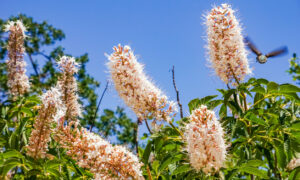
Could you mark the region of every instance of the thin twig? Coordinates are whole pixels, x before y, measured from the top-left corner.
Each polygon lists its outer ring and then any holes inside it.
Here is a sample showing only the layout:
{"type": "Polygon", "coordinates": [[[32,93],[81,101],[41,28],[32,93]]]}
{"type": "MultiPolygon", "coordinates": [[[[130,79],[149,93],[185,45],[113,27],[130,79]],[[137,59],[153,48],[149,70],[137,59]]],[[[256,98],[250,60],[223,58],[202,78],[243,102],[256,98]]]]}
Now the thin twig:
{"type": "Polygon", "coordinates": [[[138,141],[139,129],[139,125],[141,122],[139,118],[137,118],[137,120],[135,130],[135,139],[136,153],[139,158],[138,147],[138,141]]]}
{"type": "Polygon", "coordinates": [[[228,89],[230,90],[231,89],[228,83],[226,84],[228,89]]]}
{"type": "Polygon", "coordinates": [[[51,56],[49,56],[41,52],[38,52],[36,53],[43,56],[50,61],[52,61],[52,60],[51,56]]]}
{"type": "Polygon", "coordinates": [[[91,132],[95,124],[97,114],[101,103],[106,91],[107,91],[109,83],[108,80],[105,87],[105,88],[102,93],[101,97],[98,104],[94,115],[92,119],[92,124],[90,128],[90,130],[91,132]]]}
{"type": "Polygon", "coordinates": [[[229,68],[230,68],[231,72],[232,73],[235,80],[238,85],[240,84],[238,79],[233,70],[230,64],[228,64],[229,68]]]}
{"type": "Polygon", "coordinates": [[[147,119],[145,119],[145,123],[148,130],[151,135],[152,133],[150,126],[148,124],[147,119]]]}
{"type": "Polygon", "coordinates": [[[35,72],[37,77],[39,78],[37,79],[40,79],[39,72],[38,74],[37,66],[34,62],[32,57],[31,54],[28,54],[30,61],[35,72]]]}
{"type": "Polygon", "coordinates": [[[174,67],[173,65],[172,72],[173,85],[176,93],[178,106],[180,107],[180,117],[183,118],[183,113],[182,104],[180,102],[179,96],[179,92],[176,85],[175,78],[175,72],[174,67]]]}

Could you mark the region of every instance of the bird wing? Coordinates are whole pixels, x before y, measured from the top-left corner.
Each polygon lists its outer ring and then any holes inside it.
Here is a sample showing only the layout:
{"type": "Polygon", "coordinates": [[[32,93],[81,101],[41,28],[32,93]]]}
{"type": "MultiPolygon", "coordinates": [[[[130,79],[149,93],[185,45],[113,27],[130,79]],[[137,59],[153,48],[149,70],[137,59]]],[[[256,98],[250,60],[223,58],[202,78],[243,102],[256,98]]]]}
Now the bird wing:
{"type": "Polygon", "coordinates": [[[272,57],[273,57],[286,54],[288,52],[288,48],[285,46],[283,47],[281,47],[275,50],[270,52],[271,53],[266,54],[266,56],[267,58],[272,57]]]}
{"type": "Polygon", "coordinates": [[[262,55],[262,54],[257,48],[254,44],[250,39],[249,37],[245,37],[245,39],[244,40],[246,45],[250,48],[252,52],[256,54],[258,56],[262,55]]]}

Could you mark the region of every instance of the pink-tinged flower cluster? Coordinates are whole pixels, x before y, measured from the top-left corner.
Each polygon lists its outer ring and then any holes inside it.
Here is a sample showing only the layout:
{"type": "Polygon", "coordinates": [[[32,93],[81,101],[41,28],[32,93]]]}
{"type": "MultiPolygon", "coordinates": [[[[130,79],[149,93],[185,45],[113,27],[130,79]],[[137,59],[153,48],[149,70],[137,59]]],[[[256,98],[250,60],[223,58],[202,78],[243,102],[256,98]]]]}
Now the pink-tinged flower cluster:
{"type": "Polygon", "coordinates": [[[176,110],[175,102],[170,102],[166,96],[150,81],[143,71],[143,65],[140,64],[129,46],[124,46],[118,45],[118,47],[113,47],[114,51],[108,58],[109,60],[108,65],[111,75],[113,81],[116,89],[120,96],[125,102],[135,112],[137,116],[140,120],[144,120],[149,118],[153,118],[156,120],[164,120],[168,121],[175,115],[173,114],[176,110]]]}
{"type": "Polygon", "coordinates": [[[206,17],[207,33],[209,54],[210,58],[210,62],[216,73],[226,84],[232,82],[236,79],[239,81],[243,80],[246,75],[251,73],[251,71],[248,64],[247,53],[241,32],[241,28],[238,21],[235,16],[234,12],[228,4],[222,4],[221,6],[213,8],[206,17]]]}
{"type": "Polygon", "coordinates": [[[193,111],[189,118],[189,122],[185,128],[185,136],[187,144],[187,151],[189,155],[190,162],[193,168],[197,170],[201,170],[205,173],[212,173],[218,171],[222,167],[226,157],[226,147],[225,142],[223,138],[224,133],[222,128],[213,111],[207,109],[207,107],[201,104],[201,107],[193,111]]]}
{"type": "Polygon", "coordinates": [[[26,29],[21,21],[11,21],[6,25],[5,30],[10,32],[9,36],[8,45],[7,47],[9,60],[6,61],[7,67],[7,72],[8,80],[7,84],[9,88],[9,93],[15,100],[17,96],[20,96],[28,92],[30,87],[29,80],[26,74],[26,63],[23,56],[25,51],[24,44],[25,33],[26,29]]]}
{"type": "Polygon", "coordinates": [[[65,127],[61,124],[59,133],[56,134],[56,139],[62,146],[68,150],[67,153],[71,158],[75,160],[80,167],[89,169],[92,174],[93,172],[95,180],[114,179],[144,179],[142,175],[141,168],[142,164],[135,155],[122,146],[113,146],[108,142],[103,139],[99,136],[83,128],[80,130],[78,129],[76,124],[71,123],[65,127]]]}
{"type": "Polygon", "coordinates": [[[78,65],[73,57],[64,56],[63,55],[58,62],[59,69],[63,72],[57,84],[58,89],[61,91],[62,96],[62,100],[65,105],[66,109],[65,119],[68,121],[77,121],[77,117],[81,116],[81,106],[78,101],[77,86],[77,82],[74,76],[74,74],[76,74],[78,70],[78,65]]]}
{"type": "Polygon", "coordinates": [[[293,159],[288,163],[287,168],[288,170],[292,170],[300,166],[300,158],[295,158],[293,159]]]}
{"type": "Polygon", "coordinates": [[[60,99],[61,94],[60,93],[56,88],[52,88],[52,89],[43,94],[41,98],[42,100],[42,104],[37,116],[37,117],[33,125],[33,128],[29,139],[29,143],[26,147],[27,151],[27,155],[28,155],[36,159],[41,158],[45,158],[47,155],[48,147],[48,143],[51,139],[50,135],[52,130],[51,131],[53,123],[57,123],[59,118],[64,115],[64,110],[65,110],[61,100],[60,99]]]}

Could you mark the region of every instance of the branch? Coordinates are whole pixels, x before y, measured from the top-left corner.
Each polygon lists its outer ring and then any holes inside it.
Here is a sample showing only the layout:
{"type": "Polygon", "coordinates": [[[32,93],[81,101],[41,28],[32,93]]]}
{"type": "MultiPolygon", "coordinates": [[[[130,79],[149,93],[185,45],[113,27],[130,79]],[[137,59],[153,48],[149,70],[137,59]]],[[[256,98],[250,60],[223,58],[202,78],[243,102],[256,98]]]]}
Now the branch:
{"type": "Polygon", "coordinates": [[[228,83],[226,84],[228,89],[230,90],[231,89],[228,83]]]}
{"type": "Polygon", "coordinates": [[[230,64],[228,64],[228,65],[233,76],[237,84],[240,85],[240,83],[232,68],[230,64]]]}
{"type": "Polygon", "coordinates": [[[147,119],[145,119],[146,126],[150,134],[152,134],[151,128],[150,128],[148,124],[147,119]]]}
{"type": "Polygon", "coordinates": [[[106,91],[107,91],[109,83],[108,80],[105,87],[105,88],[102,93],[101,97],[98,104],[94,115],[92,119],[92,121],[93,119],[92,124],[90,128],[90,130],[91,132],[95,124],[97,113],[99,109],[101,103],[106,91]]]}
{"type": "Polygon", "coordinates": [[[176,93],[178,106],[180,107],[180,114],[181,120],[183,117],[183,113],[182,104],[180,102],[179,96],[179,92],[176,85],[175,78],[175,72],[174,67],[173,65],[172,72],[173,85],[176,93]]]}
{"type": "Polygon", "coordinates": [[[32,57],[31,54],[28,54],[30,61],[35,72],[37,77],[39,78],[37,79],[40,79],[39,72],[38,74],[37,66],[34,62],[32,57]]]}
{"type": "Polygon", "coordinates": [[[52,60],[51,56],[49,56],[41,52],[39,52],[35,53],[43,56],[50,61],[52,61],[52,60]]]}

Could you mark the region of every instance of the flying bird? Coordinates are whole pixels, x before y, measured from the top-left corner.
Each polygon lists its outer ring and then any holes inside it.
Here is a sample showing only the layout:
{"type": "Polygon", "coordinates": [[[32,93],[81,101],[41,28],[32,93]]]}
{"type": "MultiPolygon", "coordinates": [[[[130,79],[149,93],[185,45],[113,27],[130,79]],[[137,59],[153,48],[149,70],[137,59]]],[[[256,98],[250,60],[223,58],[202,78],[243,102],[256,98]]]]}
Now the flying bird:
{"type": "Polygon", "coordinates": [[[251,51],[257,55],[256,60],[261,64],[263,64],[267,62],[268,58],[274,57],[286,54],[288,52],[288,48],[285,46],[279,48],[266,54],[262,54],[261,51],[259,51],[252,41],[247,37],[246,36],[245,41],[246,45],[251,49],[251,51]]]}

